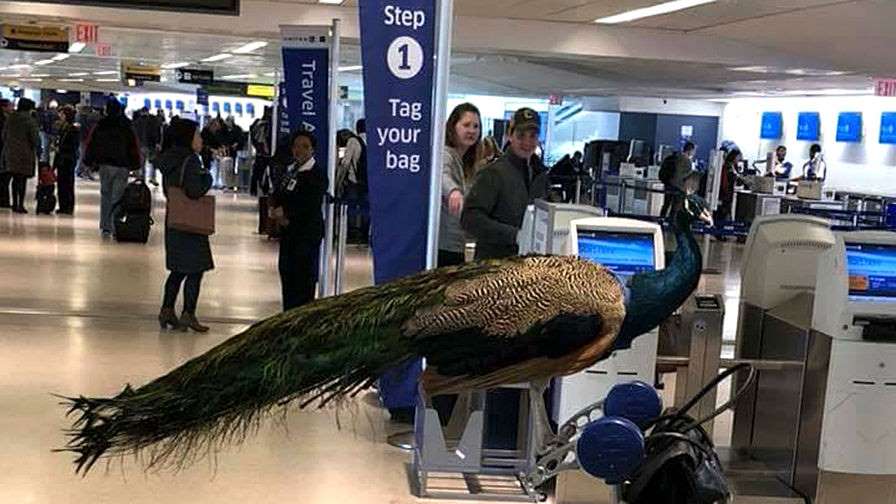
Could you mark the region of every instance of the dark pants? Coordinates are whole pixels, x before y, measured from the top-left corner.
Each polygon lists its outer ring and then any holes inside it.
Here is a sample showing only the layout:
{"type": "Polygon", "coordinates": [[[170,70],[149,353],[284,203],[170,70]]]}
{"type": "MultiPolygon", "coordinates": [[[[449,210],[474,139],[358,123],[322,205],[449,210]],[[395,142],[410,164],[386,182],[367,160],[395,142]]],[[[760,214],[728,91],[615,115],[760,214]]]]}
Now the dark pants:
{"type": "Polygon", "coordinates": [[[0,173],[0,208],[7,208],[11,206],[10,187],[10,183],[12,179],[11,175],[7,173],[0,173]]]}
{"type": "Polygon", "coordinates": [[[683,207],[684,195],[679,189],[671,185],[665,185],[666,194],[664,196],[664,202],[660,213],[660,217],[666,217],[677,211],[678,209],[683,207]]]}
{"type": "Polygon", "coordinates": [[[65,162],[57,165],[58,206],[60,213],[71,214],[74,212],[75,200],[75,162],[65,162]]]}
{"type": "Polygon", "coordinates": [[[465,258],[464,253],[460,252],[456,252],[439,249],[438,252],[438,261],[437,266],[442,267],[458,265],[465,263],[465,258]]]}
{"type": "Polygon", "coordinates": [[[346,188],[344,198],[348,207],[348,241],[351,243],[368,243],[370,224],[369,201],[367,188],[358,184],[353,184],[349,183],[346,188]]]}
{"type": "MultiPolygon", "coordinates": [[[[257,155],[253,164],[251,172],[250,189],[250,194],[254,196],[258,194],[258,190],[264,176],[264,172],[267,168],[270,158],[266,156],[257,155]]],[[[262,191],[266,193],[268,192],[269,188],[262,187],[262,191]]]]}
{"type": "Polygon", "coordinates": [[[311,302],[315,299],[315,288],[317,283],[320,247],[320,240],[315,241],[292,237],[285,234],[280,240],[279,269],[281,281],[283,308],[284,312],[311,302]]]}
{"type": "Polygon", "coordinates": [[[172,271],[166,281],[164,291],[163,308],[174,308],[182,283],[184,292],[183,312],[195,315],[203,274],[202,272],[189,274],[180,272],[172,271]]]}
{"type": "Polygon", "coordinates": [[[25,195],[26,191],[27,177],[23,175],[12,175],[12,208],[24,208],[25,195]]]}

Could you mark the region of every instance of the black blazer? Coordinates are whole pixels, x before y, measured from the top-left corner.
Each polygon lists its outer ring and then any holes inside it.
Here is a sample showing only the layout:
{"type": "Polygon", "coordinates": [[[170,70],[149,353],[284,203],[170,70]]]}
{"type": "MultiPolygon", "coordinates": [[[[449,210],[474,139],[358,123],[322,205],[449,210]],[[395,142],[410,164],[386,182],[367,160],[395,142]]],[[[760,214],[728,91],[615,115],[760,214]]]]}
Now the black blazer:
{"type": "Polygon", "coordinates": [[[318,165],[310,170],[302,172],[286,172],[272,197],[272,207],[283,207],[285,216],[289,222],[283,233],[283,239],[294,239],[312,242],[318,242],[324,237],[324,221],[322,206],[328,187],[328,176],[318,165]]]}

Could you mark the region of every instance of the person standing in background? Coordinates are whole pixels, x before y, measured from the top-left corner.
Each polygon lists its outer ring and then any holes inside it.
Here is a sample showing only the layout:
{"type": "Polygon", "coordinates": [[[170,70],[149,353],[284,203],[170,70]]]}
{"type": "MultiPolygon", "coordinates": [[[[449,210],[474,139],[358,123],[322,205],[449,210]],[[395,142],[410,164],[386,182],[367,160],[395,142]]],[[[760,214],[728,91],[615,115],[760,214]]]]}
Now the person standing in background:
{"type": "Polygon", "coordinates": [[[368,242],[369,234],[369,188],[367,178],[367,149],[366,120],[362,118],[356,121],[356,130],[346,142],[345,154],[341,160],[340,172],[344,174],[341,185],[343,197],[348,205],[348,242],[363,244],[368,242]]]}
{"type": "Polygon", "coordinates": [[[58,192],[58,209],[57,213],[67,215],[74,214],[75,198],[75,167],[77,163],[80,144],[80,131],[75,121],[75,109],[70,105],[64,105],[59,112],[60,120],[58,132],[58,149],[54,161],[54,167],[56,171],[58,192]]]}
{"type": "Polygon", "coordinates": [[[23,214],[27,213],[24,205],[27,179],[35,176],[37,163],[41,150],[41,142],[40,131],[37,120],[34,116],[35,104],[32,100],[25,98],[20,98],[17,106],[17,110],[6,119],[3,132],[3,157],[2,170],[12,178],[12,206],[13,212],[23,214]]]}
{"type": "Polygon", "coordinates": [[[696,145],[689,140],[684,146],[682,152],[674,155],[674,158],[670,157],[663,161],[664,165],[668,163],[675,163],[668,179],[663,180],[665,169],[660,169],[660,177],[664,184],[665,193],[663,205],[659,217],[666,217],[674,214],[683,203],[685,195],[695,190],[696,180],[699,176],[699,172],[694,170],[693,162],[696,152],[696,145]]]}
{"type": "Polygon", "coordinates": [[[522,225],[527,206],[536,199],[548,197],[549,183],[545,168],[536,154],[541,123],[538,113],[530,108],[521,108],[514,113],[509,130],[510,143],[507,152],[496,161],[478,173],[465,201],[461,217],[461,225],[476,241],[476,259],[503,258],[518,254],[517,235],[522,225]]]}
{"type": "MultiPolygon", "coordinates": [[[[255,151],[255,157],[252,168],[250,186],[250,194],[257,197],[259,187],[263,180],[265,171],[268,167],[272,153],[271,145],[272,139],[271,125],[272,107],[266,106],[262,117],[254,121],[250,128],[250,140],[255,151]]],[[[262,192],[267,193],[266,188],[262,192]]]]}
{"type": "MultiPolygon", "coordinates": [[[[215,268],[208,236],[174,229],[168,226],[166,214],[165,239],[166,267],[170,273],[165,283],[163,301],[158,318],[162,330],[169,326],[173,329],[184,331],[188,329],[198,332],[207,332],[209,327],[201,324],[197,318],[196,312],[203,274],[215,268]],[[184,298],[181,318],[176,317],[175,304],[182,285],[184,298]]],[[[199,155],[203,145],[197,122],[173,118],[161,153],[158,158],[158,167],[163,175],[163,189],[167,197],[169,187],[179,187],[189,199],[197,199],[205,195],[212,186],[212,176],[202,162],[199,155]]]]}
{"type": "Polygon", "coordinates": [[[461,226],[460,218],[464,205],[464,201],[475,174],[481,138],[481,117],[478,108],[469,103],[464,103],[454,108],[447,121],[445,145],[443,149],[441,187],[441,213],[439,233],[438,267],[457,265],[465,262],[466,236],[461,226]]]}
{"type": "Polygon", "coordinates": [[[810,147],[809,155],[809,159],[803,166],[801,179],[806,180],[815,181],[813,180],[823,181],[825,180],[827,167],[822,154],[822,149],[820,145],[816,143],[810,147]]]}
{"type": "Polygon", "coordinates": [[[139,142],[130,121],[124,116],[121,103],[116,98],[110,98],[106,105],[106,116],[98,122],[88,140],[83,162],[89,167],[99,167],[101,187],[100,226],[102,233],[110,237],[114,230],[113,206],[122,198],[127,185],[129,172],[141,170],[141,160],[139,142]]]}
{"type": "Polygon", "coordinates": [[[730,220],[732,207],[734,199],[736,181],[740,175],[739,171],[742,161],[742,155],[739,149],[734,149],[726,154],[720,176],[719,205],[714,218],[715,223],[730,220]]]}
{"type": "Polygon", "coordinates": [[[13,105],[11,101],[7,99],[0,99],[0,208],[11,208],[10,188],[11,176],[3,171],[2,163],[3,141],[2,139],[4,126],[7,118],[13,111],[13,105]]]}
{"type": "Polygon", "coordinates": [[[316,139],[310,131],[298,130],[289,137],[293,161],[287,168],[271,198],[272,217],[278,221],[282,228],[279,258],[279,271],[281,279],[283,310],[287,311],[315,300],[315,287],[318,280],[320,247],[324,234],[324,225],[322,205],[329,181],[323,168],[316,167],[315,157],[316,139]]]}

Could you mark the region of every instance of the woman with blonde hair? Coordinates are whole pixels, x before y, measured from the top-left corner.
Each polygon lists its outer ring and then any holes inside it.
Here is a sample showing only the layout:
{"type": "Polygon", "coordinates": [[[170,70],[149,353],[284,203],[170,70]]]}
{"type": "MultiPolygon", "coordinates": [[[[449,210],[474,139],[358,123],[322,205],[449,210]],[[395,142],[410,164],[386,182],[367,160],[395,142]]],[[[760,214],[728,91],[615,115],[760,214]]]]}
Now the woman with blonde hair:
{"type": "Polygon", "coordinates": [[[441,214],[439,236],[438,267],[463,264],[466,238],[460,224],[460,218],[465,197],[472,184],[472,180],[478,165],[481,137],[481,117],[478,108],[469,103],[464,103],[454,108],[448,119],[446,127],[446,144],[443,150],[441,214]]]}

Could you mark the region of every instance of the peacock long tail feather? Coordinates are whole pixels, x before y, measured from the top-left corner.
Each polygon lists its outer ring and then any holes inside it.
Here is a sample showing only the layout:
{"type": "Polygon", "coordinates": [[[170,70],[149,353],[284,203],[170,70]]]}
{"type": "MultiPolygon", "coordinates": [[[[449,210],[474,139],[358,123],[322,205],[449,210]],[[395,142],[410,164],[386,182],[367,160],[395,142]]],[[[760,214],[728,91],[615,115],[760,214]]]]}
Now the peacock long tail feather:
{"type": "Polygon", "coordinates": [[[86,474],[101,457],[142,453],[149,468],[189,464],[195,457],[225,444],[237,443],[256,430],[260,422],[278,408],[297,401],[302,408],[316,403],[321,406],[350,397],[371,385],[383,372],[415,356],[414,346],[403,340],[400,324],[418,309],[442,300],[446,284],[474,277],[497,268],[497,262],[483,262],[431,271],[377,287],[373,287],[326,299],[268,318],[159,378],[137,389],[126,386],[122,392],[111,398],[65,397],[69,415],[76,415],[67,445],[59,451],[75,452],[76,472],[86,474]]]}

